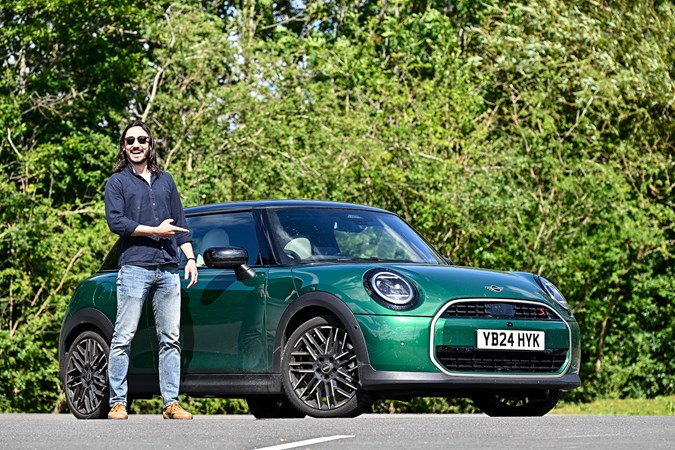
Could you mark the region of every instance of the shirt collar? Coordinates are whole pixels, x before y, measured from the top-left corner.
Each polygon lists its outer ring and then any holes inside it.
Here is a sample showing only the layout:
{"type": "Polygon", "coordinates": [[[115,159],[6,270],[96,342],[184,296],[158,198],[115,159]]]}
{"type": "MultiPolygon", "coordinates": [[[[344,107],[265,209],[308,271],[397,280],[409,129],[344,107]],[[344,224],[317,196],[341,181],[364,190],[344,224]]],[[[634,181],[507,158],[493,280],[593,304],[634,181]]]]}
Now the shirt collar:
{"type": "MultiPolygon", "coordinates": [[[[133,176],[141,178],[143,177],[136,173],[131,163],[128,163],[126,167],[127,172],[133,176]]],[[[161,170],[160,173],[157,173],[151,172],[151,182],[155,180],[161,174],[161,170]]]]}

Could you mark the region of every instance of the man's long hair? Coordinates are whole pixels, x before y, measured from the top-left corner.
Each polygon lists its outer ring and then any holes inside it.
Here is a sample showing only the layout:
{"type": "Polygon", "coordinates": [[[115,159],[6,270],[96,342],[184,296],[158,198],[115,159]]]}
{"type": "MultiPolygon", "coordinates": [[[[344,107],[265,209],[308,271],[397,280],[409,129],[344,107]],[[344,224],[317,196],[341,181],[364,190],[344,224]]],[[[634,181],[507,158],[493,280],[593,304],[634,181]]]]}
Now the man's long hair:
{"type": "Polygon", "coordinates": [[[129,162],[125,150],[125,140],[127,131],[133,127],[141,127],[147,134],[149,138],[149,151],[147,159],[147,166],[151,173],[156,174],[160,173],[160,169],[157,162],[157,154],[154,146],[155,142],[153,135],[147,124],[140,120],[136,120],[126,126],[120,137],[118,154],[113,171],[115,173],[120,172],[125,169],[129,162]]]}

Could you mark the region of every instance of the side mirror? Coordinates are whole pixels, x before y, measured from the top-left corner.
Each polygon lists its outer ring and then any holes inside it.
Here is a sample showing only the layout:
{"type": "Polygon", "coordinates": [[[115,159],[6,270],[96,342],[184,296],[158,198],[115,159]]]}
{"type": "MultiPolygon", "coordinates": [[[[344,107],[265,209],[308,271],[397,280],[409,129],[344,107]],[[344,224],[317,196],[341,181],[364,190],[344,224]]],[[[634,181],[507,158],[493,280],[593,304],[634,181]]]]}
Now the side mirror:
{"type": "Polygon", "coordinates": [[[245,281],[255,276],[255,270],[247,265],[248,258],[248,254],[247,250],[241,247],[209,247],[203,254],[205,264],[210,268],[229,269],[233,269],[236,277],[238,281],[245,281]]]}

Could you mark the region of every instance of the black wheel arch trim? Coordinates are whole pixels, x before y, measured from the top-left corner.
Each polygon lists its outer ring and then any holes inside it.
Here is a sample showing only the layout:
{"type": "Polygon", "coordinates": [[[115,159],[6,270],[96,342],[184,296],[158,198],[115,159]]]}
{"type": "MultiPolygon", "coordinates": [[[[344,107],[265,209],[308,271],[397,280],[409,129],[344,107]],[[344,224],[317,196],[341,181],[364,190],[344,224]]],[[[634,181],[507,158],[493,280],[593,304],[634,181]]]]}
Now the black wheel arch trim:
{"type": "Polygon", "coordinates": [[[62,382],[64,381],[65,361],[65,357],[70,345],[75,337],[82,332],[89,330],[97,330],[102,333],[102,337],[110,344],[114,329],[114,325],[106,315],[99,310],[92,308],[82,308],[64,321],[59,338],[59,348],[58,352],[59,364],[59,375],[62,382]]]}
{"type": "Polygon", "coordinates": [[[309,308],[318,307],[327,310],[338,318],[345,326],[353,342],[359,367],[363,365],[370,365],[369,357],[364,336],[360,326],[354,314],[344,302],[338,297],[332,294],[322,291],[312,291],[302,295],[292,302],[290,306],[284,311],[278,325],[275,340],[273,355],[273,373],[280,373],[281,369],[281,357],[286,338],[294,330],[288,330],[289,325],[296,316],[309,308]]]}

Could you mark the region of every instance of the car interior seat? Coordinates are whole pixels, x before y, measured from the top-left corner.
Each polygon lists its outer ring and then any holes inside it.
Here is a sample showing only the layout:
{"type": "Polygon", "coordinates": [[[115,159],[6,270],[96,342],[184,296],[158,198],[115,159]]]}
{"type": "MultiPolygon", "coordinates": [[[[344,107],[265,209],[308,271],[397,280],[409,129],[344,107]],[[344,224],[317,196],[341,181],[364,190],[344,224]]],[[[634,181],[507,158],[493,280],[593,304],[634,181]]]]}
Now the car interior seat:
{"type": "Polygon", "coordinates": [[[218,247],[227,246],[230,244],[229,235],[224,229],[217,228],[209,231],[205,234],[201,241],[199,249],[199,253],[197,257],[197,266],[203,266],[205,265],[203,257],[204,252],[210,247],[218,247]]]}
{"type": "Polygon", "coordinates": [[[309,239],[302,237],[297,237],[288,242],[284,247],[284,252],[288,251],[292,252],[296,254],[302,259],[309,258],[312,254],[312,248],[309,239]]]}

